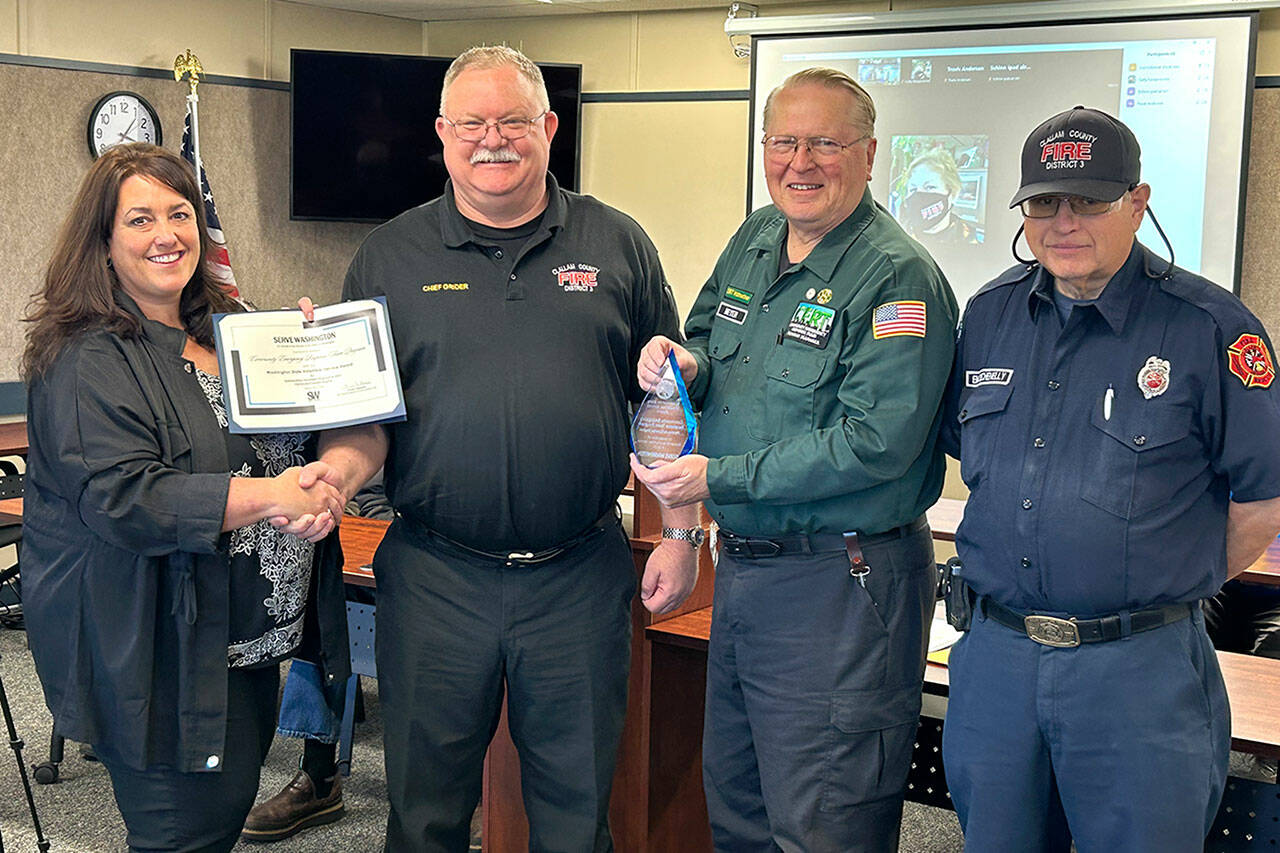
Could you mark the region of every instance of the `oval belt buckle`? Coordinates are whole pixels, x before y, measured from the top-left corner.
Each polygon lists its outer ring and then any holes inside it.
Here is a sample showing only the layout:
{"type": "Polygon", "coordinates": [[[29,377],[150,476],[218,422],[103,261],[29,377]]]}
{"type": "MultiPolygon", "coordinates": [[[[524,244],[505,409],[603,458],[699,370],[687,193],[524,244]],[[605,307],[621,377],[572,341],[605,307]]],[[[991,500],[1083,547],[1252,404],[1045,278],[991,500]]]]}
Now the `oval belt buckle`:
{"type": "Polygon", "coordinates": [[[1024,619],[1024,628],[1029,638],[1043,645],[1061,648],[1077,647],[1082,644],[1077,627],[1073,620],[1041,615],[1026,615],[1024,619]]]}

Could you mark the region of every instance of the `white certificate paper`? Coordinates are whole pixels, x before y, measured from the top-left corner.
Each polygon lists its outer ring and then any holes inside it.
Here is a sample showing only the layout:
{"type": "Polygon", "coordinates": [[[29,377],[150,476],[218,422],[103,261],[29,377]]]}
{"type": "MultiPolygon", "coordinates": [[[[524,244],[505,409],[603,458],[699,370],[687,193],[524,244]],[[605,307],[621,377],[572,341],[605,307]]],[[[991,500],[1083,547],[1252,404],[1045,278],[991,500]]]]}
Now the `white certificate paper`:
{"type": "Polygon", "coordinates": [[[366,423],[401,421],[406,415],[385,301],[381,297],[315,308],[314,322],[307,323],[299,310],[262,311],[214,315],[215,336],[230,431],[234,433],[312,431],[366,423]]]}

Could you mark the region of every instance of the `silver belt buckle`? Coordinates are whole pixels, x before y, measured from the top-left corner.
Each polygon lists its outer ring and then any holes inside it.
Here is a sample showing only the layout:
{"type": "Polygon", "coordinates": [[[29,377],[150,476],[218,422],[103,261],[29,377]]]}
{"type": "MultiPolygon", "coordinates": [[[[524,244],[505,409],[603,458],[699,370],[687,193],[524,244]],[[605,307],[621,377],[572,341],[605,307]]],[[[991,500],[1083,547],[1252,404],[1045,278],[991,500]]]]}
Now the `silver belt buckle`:
{"type": "Polygon", "coordinates": [[[1026,634],[1035,642],[1052,647],[1065,648],[1078,647],[1081,643],[1076,624],[1071,620],[1042,615],[1028,615],[1023,618],[1026,634]]]}

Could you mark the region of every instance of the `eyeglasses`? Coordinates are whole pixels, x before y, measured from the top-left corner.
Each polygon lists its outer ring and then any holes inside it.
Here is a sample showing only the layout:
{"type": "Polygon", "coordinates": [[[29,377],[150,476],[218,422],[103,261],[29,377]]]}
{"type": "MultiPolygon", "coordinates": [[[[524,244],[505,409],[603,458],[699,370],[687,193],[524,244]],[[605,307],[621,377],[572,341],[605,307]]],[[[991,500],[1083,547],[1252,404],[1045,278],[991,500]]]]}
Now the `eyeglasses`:
{"type": "Polygon", "coordinates": [[[1048,219],[1057,216],[1061,202],[1066,201],[1074,215],[1090,217],[1102,215],[1118,209],[1123,200],[1123,196],[1113,201],[1106,201],[1078,195],[1044,195],[1033,197],[1020,202],[1019,206],[1024,217],[1035,219],[1048,219]]]}
{"type": "Polygon", "coordinates": [[[526,137],[530,132],[534,124],[547,115],[547,110],[533,118],[508,117],[493,121],[485,121],[478,119],[465,119],[454,121],[442,115],[441,118],[452,127],[455,135],[460,141],[479,142],[485,138],[490,127],[496,128],[500,136],[507,140],[514,140],[526,137]]]}
{"type": "Polygon", "coordinates": [[[762,139],[765,155],[770,160],[781,163],[790,161],[794,156],[799,146],[803,145],[814,159],[818,161],[829,162],[840,156],[845,149],[850,148],[870,138],[870,133],[846,144],[841,143],[836,140],[824,137],[808,137],[801,139],[791,136],[769,135],[762,139]]]}

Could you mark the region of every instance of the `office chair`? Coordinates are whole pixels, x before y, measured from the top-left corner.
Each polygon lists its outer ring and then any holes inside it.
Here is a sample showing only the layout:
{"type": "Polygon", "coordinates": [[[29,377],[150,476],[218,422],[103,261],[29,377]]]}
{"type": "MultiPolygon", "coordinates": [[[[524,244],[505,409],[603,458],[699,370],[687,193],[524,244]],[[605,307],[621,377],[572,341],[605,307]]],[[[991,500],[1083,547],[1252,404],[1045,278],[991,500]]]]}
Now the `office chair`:
{"type": "Polygon", "coordinates": [[[350,775],[354,723],[356,715],[356,700],[361,676],[376,677],[376,662],[374,656],[375,622],[376,606],[349,601],[346,605],[349,631],[352,673],[347,685],[344,711],[340,727],[338,768],[344,777],[350,775]]]}
{"type": "MultiPolygon", "coordinates": [[[[0,626],[17,629],[22,628],[19,568],[19,562],[16,558],[13,565],[0,569],[0,626]],[[11,601],[4,601],[3,595],[6,588],[11,601]]],[[[7,459],[0,459],[0,499],[22,497],[25,476],[14,462],[7,459]]],[[[22,522],[20,516],[0,515],[0,547],[12,545],[19,551],[22,535],[22,522]]]]}

